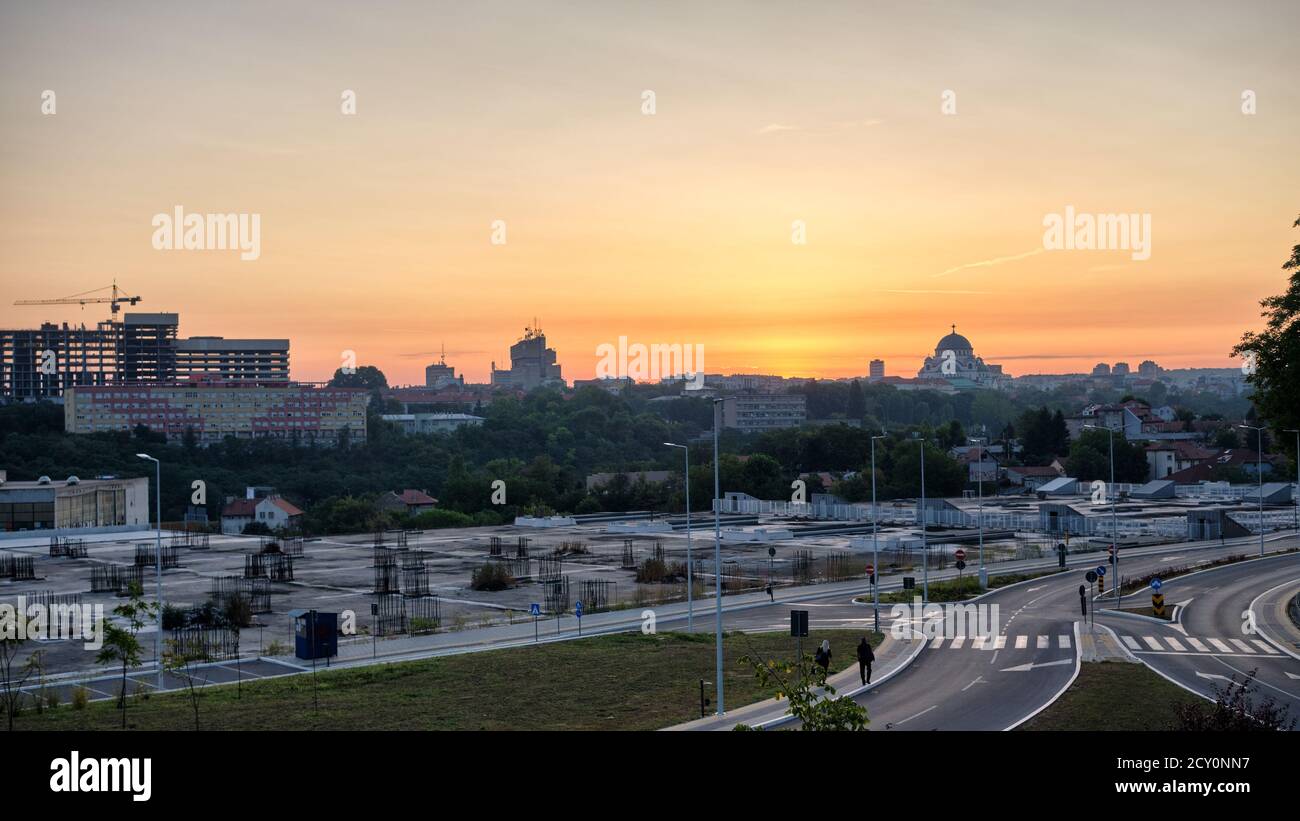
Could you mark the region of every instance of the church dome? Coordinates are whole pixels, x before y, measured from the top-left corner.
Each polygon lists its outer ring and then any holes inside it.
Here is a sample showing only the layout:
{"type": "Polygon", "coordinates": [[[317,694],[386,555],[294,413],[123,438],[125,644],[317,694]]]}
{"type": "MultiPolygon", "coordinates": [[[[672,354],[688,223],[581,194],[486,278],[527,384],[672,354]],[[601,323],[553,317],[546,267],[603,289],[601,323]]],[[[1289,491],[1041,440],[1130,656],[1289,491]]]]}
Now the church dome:
{"type": "Polygon", "coordinates": [[[965,337],[955,332],[955,326],[953,326],[953,332],[940,339],[936,347],[936,356],[942,356],[944,350],[952,350],[954,354],[969,353],[973,351],[973,347],[970,341],[965,337]]]}

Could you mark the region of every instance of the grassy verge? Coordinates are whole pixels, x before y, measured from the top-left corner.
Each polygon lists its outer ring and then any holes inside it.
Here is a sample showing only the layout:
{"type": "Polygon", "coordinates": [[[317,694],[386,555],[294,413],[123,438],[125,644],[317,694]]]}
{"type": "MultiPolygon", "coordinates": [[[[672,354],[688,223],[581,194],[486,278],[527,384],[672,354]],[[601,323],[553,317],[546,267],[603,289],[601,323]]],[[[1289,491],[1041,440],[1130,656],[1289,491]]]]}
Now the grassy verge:
{"type": "Polygon", "coordinates": [[[1073,685],[1054,704],[1018,729],[1031,730],[1168,730],[1175,720],[1175,708],[1180,704],[1200,702],[1199,698],[1156,674],[1144,665],[1120,662],[1084,663],[1073,685]]]}
{"type": "MultiPolygon", "coordinates": [[[[929,602],[951,602],[972,598],[982,593],[977,574],[958,578],[932,582],[929,586],[929,602]]],[[[1040,572],[991,575],[988,580],[990,590],[1033,579],[1056,574],[1058,570],[1040,572]]],[[[917,589],[894,591],[880,595],[881,604],[909,603],[916,597],[921,596],[921,587],[918,583],[917,589]]],[[[855,598],[860,603],[870,603],[872,598],[868,595],[855,598]]]]}
{"type": "MultiPolygon", "coordinates": [[[[1244,553],[1231,555],[1200,564],[1173,566],[1139,577],[1124,577],[1121,586],[1121,593],[1125,595],[1148,587],[1153,579],[1159,578],[1163,581],[1183,575],[1252,559],[1259,558],[1258,553],[1244,553]]],[[[1300,548],[1291,548],[1278,553],[1290,553],[1297,552],[1300,548]]]]}
{"type": "MultiPolygon", "coordinates": [[[[418,729],[472,730],[487,729],[543,730],[656,729],[699,717],[699,679],[706,679],[706,696],[714,699],[714,641],[711,634],[668,633],[653,635],[629,634],[317,673],[318,710],[313,705],[313,680],[311,674],[243,683],[242,699],[231,686],[207,688],[201,697],[200,726],[203,730],[418,729]]],[[[792,660],[795,641],[784,633],[734,634],[724,638],[724,667],[727,705],[739,706],[768,698],[740,657],[748,655],[792,660]]],[[[39,715],[29,709],[18,717],[18,730],[90,730],[119,728],[120,714],[111,702],[93,702],[80,711],[66,705],[39,715]]],[[[127,713],[131,727],[150,730],[194,730],[191,703],[184,694],[171,693],[135,701],[127,713]]],[[[803,645],[808,654],[824,639],[831,640],[834,672],[848,667],[855,660],[854,649],[862,632],[813,630],[803,645]]]]}

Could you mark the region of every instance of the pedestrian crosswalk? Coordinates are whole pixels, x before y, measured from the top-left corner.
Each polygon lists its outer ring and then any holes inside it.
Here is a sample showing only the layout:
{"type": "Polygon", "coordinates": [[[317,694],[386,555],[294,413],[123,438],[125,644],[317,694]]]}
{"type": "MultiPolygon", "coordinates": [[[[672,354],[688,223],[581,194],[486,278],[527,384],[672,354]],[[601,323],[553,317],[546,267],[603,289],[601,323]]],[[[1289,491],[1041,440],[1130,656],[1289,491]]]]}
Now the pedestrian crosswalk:
{"type": "MultiPolygon", "coordinates": [[[[1268,643],[1256,638],[1243,639],[1162,635],[1147,635],[1143,636],[1119,635],[1120,639],[1126,648],[1135,653],[1170,653],[1228,655],[1280,656],[1281,652],[1268,643]]],[[[1073,638],[1070,634],[1048,635],[1023,635],[936,637],[929,640],[928,648],[932,650],[956,650],[971,649],[982,650],[1073,649],[1073,638]]]]}
{"type": "Polygon", "coordinates": [[[1035,648],[1040,649],[1047,649],[1054,646],[1063,649],[1071,649],[1073,645],[1072,637],[1067,634],[1060,634],[1053,643],[1051,636],[1041,635],[1034,637],[1023,635],[1009,637],[1005,635],[993,636],[960,636],[952,638],[944,637],[937,637],[930,639],[928,647],[932,649],[945,649],[958,650],[966,648],[972,649],[999,650],[1007,649],[1009,643],[1016,649],[1027,649],[1031,638],[1035,638],[1035,648]]]}
{"type": "Polygon", "coordinates": [[[1171,635],[1134,637],[1129,635],[1121,635],[1120,639],[1130,651],[1145,653],[1198,653],[1213,654],[1275,656],[1281,654],[1279,650],[1262,640],[1254,639],[1245,640],[1237,638],[1222,639],[1210,637],[1200,638],[1187,636],[1180,638],[1171,635]]]}

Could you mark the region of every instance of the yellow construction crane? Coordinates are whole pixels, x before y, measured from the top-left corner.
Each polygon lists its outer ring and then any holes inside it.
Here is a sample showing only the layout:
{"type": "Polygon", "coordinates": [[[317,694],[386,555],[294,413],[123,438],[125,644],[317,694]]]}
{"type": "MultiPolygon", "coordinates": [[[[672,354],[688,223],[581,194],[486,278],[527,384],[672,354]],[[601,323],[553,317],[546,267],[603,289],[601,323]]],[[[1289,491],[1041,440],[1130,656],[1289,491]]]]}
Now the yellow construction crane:
{"type": "Polygon", "coordinates": [[[132,306],[141,301],[142,297],[121,294],[115,280],[111,285],[63,298],[34,300],[16,300],[13,305],[81,304],[79,305],[109,303],[111,307],[111,312],[114,316],[119,312],[121,303],[127,303],[132,306]],[[112,296],[94,297],[88,295],[106,291],[111,289],[112,296]]]}

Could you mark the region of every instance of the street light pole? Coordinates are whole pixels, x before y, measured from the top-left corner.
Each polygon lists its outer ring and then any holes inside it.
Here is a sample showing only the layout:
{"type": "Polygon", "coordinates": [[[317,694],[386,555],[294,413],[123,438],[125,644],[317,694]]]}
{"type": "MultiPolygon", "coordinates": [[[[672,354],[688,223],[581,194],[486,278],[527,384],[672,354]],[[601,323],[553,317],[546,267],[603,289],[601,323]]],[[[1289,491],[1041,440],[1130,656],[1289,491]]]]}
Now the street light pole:
{"type": "Polygon", "coordinates": [[[1293,491],[1293,528],[1300,534],[1300,429],[1286,429],[1285,432],[1295,433],[1297,446],[1295,459],[1297,470],[1297,479],[1295,488],[1293,491]]]}
{"type": "Polygon", "coordinates": [[[1120,609],[1120,594],[1119,555],[1117,517],[1117,493],[1115,487],[1115,468],[1113,434],[1115,430],[1109,426],[1083,425],[1086,429],[1104,430],[1108,433],[1110,472],[1110,485],[1106,490],[1111,499],[1112,515],[1112,548],[1114,576],[1113,586],[1116,603],[1116,609],[1120,609]]]}
{"type": "Polygon", "coordinates": [[[925,486],[924,455],[924,438],[919,438],[920,452],[921,505],[919,510],[920,526],[923,543],[923,603],[928,604],[928,538],[926,530],[926,509],[925,486]]]}
{"type": "Polygon", "coordinates": [[[878,586],[878,575],[880,571],[878,560],[878,513],[876,489],[875,446],[875,440],[885,438],[883,434],[879,436],[871,436],[872,507],[872,517],[873,527],[872,534],[873,556],[873,597],[874,631],[879,633],[879,609],[878,586]]]}
{"type": "Polygon", "coordinates": [[[979,579],[981,590],[987,587],[987,577],[984,558],[984,525],[982,513],[982,478],[985,452],[984,437],[978,437],[971,440],[979,443],[979,464],[977,472],[978,500],[979,551],[980,559],[979,579]]]}
{"type": "Polygon", "coordinates": [[[161,532],[161,466],[159,460],[147,454],[140,453],[136,455],[142,459],[154,462],[156,469],[155,493],[156,497],[156,553],[155,551],[157,621],[155,639],[155,654],[157,669],[157,690],[160,694],[163,688],[162,634],[163,624],[161,532]]]}
{"type": "Polygon", "coordinates": [[[682,449],[685,459],[685,470],[684,474],[686,511],[687,555],[687,565],[688,587],[687,591],[688,607],[688,633],[693,632],[693,585],[692,542],[689,470],[689,446],[665,442],[666,446],[682,449]]]}
{"type": "Polygon", "coordinates": [[[717,715],[722,716],[724,712],[723,654],[723,622],[721,576],[720,531],[720,483],[719,460],[719,432],[723,399],[714,399],[714,498],[713,502],[715,523],[715,634],[717,715]]]}
{"type": "Polygon", "coordinates": [[[1264,539],[1264,518],[1262,484],[1262,438],[1263,426],[1255,426],[1239,425],[1237,427],[1257,431],[1257,474],[1258,496],[1260,548],[1260,557],[1264,556],[1265,552],[1264,539]]]}

